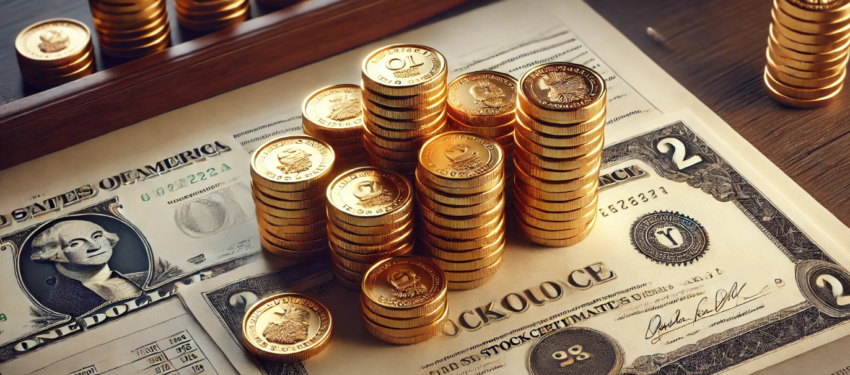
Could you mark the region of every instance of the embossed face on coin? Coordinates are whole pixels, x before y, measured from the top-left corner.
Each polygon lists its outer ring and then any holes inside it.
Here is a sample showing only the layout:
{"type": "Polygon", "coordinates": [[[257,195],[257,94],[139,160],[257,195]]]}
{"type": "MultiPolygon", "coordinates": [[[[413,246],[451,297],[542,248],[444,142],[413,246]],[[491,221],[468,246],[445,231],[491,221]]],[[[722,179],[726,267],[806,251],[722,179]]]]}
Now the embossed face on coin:
{"type": "Polygon", "coordinates": [[[58,19],[43,21],[31,26],[21,32],[16,39],[15,45],[18,52],[24,59],[46,61],[81,55],[87,50],[91,37],[89,30],[85,25],[73,20],[58,19]]]}
{"type": "Polygon", "coordinates": [[[286,293],[261,300],[246,313],[243,324],[243,343],[250,352],[257,353],[263,358],[272,359],[276,357],[293,356],[303,353],[309,354],[311,350],[317,352],[317,348],[325,343],[331,333],[332,323],[330,314],[326,307],[314,299],[303,295],[292,293],[286,293]]]}
{"type": "Polygon", "coordinates": [[[286,136],[270,142],[260,147],[254,154],[252,162],[252,170],[264,179],[282,183],[303,181],[323,175],[327,173],[334,160],[334,155],[330,146],[318,139],[307,136],[286,136]]]}
{"type": "Polygon", "coordinates": [[[427,82],[444,75],[446,71],[445,59],[436,51],[428,47],[409,44],[388,46],[375,51],[366,58],[362,68],[365,75],[372,80],[382,85],[393,87],[413,86],[427,82]]]}
{"type": "Polygon", "coordinates": [[[445,295],[447,289],[447,285],[438,267],[429,261],[418,257],[398,257],[387,259],[379,262],[368,271],[364,278],[363,285],[363,291],[370,300],[379,305],[390,308],[411,308],[428,304],[433,302],[445,295]]]}
{"type": "Polygon", "coordinates": [[[337,177],[330,185],[328,191],[328,200],[334,208],[352,215],[364,217],[380,216],[397,210],[408,205],[412,198],[412,189],[408,181],[399,175],[390,171],[369,167],[363,167],[354,169],[337,177]]]}
{"type": "Polygon", "coordinates": [[[554,63],[539,66],[526,73],[521,80],[521,86],[522,94],[533,104],[540,107],[557,110],[570,110],[584,107],[594,102],[605,94],[605,85],[601,77],[591,70],[583,66],[566,63],[554,63]]]}
{"type": "Polygon", "coordinates": [[[351,128],[363,125],[363,114],[361,102],[361,91],[359,87],[355,85],[335,85],[320,90],[312,94],[305,101],[303,111],[303,115],[311,122],[319,126],[330,128],[351,128]]]}
{"type": "Polygon", "coordinates": [[[464,132],[449,132],[435,137],[427,142],[421,149],[419,158],[422,166],[430,172],[441,177],[449,178],[464,179],[482,175],[492,172],[503,163],[503,151],[494,141],[474,133],[464,132]]]}
{"type": "Polygon", "coordinates": [[[469,115],[481,116],[494,115],[513,112],[516,107],[517,84],[515,79],[507,75],[491,72],[483,72],[479,73],[470,73],[454,80],[449,88],[448,104],[455,110],[463,112],[469,115]]]}

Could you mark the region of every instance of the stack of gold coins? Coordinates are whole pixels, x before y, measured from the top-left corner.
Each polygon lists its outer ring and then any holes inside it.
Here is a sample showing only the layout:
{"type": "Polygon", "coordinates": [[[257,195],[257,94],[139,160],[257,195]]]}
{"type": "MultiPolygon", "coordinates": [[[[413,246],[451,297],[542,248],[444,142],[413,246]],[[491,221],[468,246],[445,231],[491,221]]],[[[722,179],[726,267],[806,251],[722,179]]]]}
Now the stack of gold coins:
{"type": "Polygon", "coordinates": [[[318,301],[306,295],[294,293],[284,293],[265,298],[251,306],[244,316],[242,324],[242,343],[247,352],[256,357],[265,360],[284,363],[296,363],[301,362],[319,353],[327,347],[333,328],[333,321],[329,310],[318,301]]]}
{"type": "Polygon", "coordinates": [[[24,81],[38,88],[47,88],[66,83],[95,72],[95,65],[90,30],[81,22],[69,19],[51,19],[34,24],[24,29],[16,38],[15,45],[18,63],[24,81]]]}
{"type": "Polygon", "coordinates": [[[277,138],[259,147],[251,156],[251,169],[252,187],[262,247],[271,253],[289,259],[300,260],[328,254],[327,222],[325,212],[325,198],[323,194],[328,183],[331,179],[335,156],[333,149],[327,143],[309,136],[295,135],[277,138]]]}
{"type": "Polygon", "coordinates": [[[782,105],[804,109],[821,107],[831,103],[843,87],[850,43],[850,1],[844,0],[823,1],[805,0],[774,0],[768,41],[767,60],[764,76],[765,87],[769,95],[782,105]]]}
{"type": "Polygon", "coordinates": [[[569,63],[549,63],[534,67],[519,80],[520,90],[515,137],[515,206],[518,226],[532,242],[548,246],[568,246],[580,242],[589,234],[596,220],[598,181],[604,138],[607,90],[604,80],[593,70],[583,66],[569,63]]]}
{"type": "Polygon", "coordinates": [[[337,160],[335,164],[337,172],[342,172],[360,164],[366,163],[365,153],[363,149],[363,112],[361,102],[361,89],[356,85],[342,84],[326,87],[315,91],[306,98],[302,106],[302,113],[303,129],[305,134],[321,139],[333,147],[337,160]]]}
{"type": "Polygon", "coordinates": [[[447,286],[444,274],[436,265],[425,258],[413,256],[403,256],[385,259],[377,263],[368,270],[362,282],[361,300],[362,320],[367,331],[377,338],[392,344],[405,345],[420,343],[436,336],[442,329],[448,315],[447,286]]]}
{"type": "Polygon", "coordinates": [[[110,56],[118,58],[135,58],[159,51],[166,48],[170,41],[170,29],[165,0],[89,0],[90,8],[94,19],[94,23],[99,36],[99,42],[102,52],[110,56]]]}
{"type": "Polygon", "coordinates": [[[176,0],[176,7],[179,24],[187,29],[195,31],[208,31],[222,29],[245,21],[249,16],[249,1],[245,0],[176,0]]]}
{"type": "Polygon", "coordinates": [[[261,4],[261,5],[273,8],[281,8],[293,5],[304,0],[257,0],[257,3],[261,4]]]}
{"type": "Polygon", "coordinates": [[[362,90],[365,119],[364,142],[369,165],[398,172],[411,179],[417,164],[417,152],[428,138],[442,132],[446,126],[446,100],[447,70],[445,58],[437,51],[428,47],[408,44],[401,44],[384,47],[372,52],[362,63],[362,90]]]}
{"type": "Polygon", "coordinates": [[[504,184],[504,151],[492,138],[469,132],[452,131],[435,136],[423,145],[419,155],[419,166],[416,172],[417,196],[419,221],[418,225],[422,246],[436,264],[445,272],[449,288],[455,290],[471,289],[483,285],[500,269],[505,244],[504,209],[505,203],[504,184]]]}
{"type": "Polygon", "coordinates": [[[344,286],[353,290],[359,290],[364,275],[373,264],[385,258],[410,254],[414,246],[413,219],[412,186],[406,178],[392,171],[371,167],[362,167],[347,171],[337,176],[327,188],[327,228],[335,278],[344,286]]]}
{"type": "Polygon", "coordinates": [[[505,153],[505,189],[507,199],[511,199],[513,186],[513,154],[515,146],[513,135],[516,119],[515,114],[517,98],[517,80],[510,75],[489,71],[481,71],[464,74],[454,79],[448,86],[447,112],[449,116],[448,121],[450,130],[474,132],[491,138],[501,145],[505,153]]]}

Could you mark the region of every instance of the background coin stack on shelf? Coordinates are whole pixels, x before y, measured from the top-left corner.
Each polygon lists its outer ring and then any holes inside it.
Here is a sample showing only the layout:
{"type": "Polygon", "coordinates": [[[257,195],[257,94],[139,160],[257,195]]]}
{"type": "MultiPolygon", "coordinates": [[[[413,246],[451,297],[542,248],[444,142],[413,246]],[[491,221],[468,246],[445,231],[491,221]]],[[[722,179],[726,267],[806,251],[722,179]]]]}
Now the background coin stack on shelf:
{"type": "Polygon", "coordinates": [[[514,134],[517,145],[515,152],[515,210],[520,228],[532,242],[548,246],[568,246],[580,242],[589,234],[595,224],[599,174],[604,137],[607,92],[604,80],[594,71],[584,66],[567,63],[552,63],[535,66],[519,80],[520,87],[516,129],[514,134]]]}
{"type": "Polygon", "coordinates": [[[517,98],[517,80],[509,75],[491,71],[482,71],[463,74],[449,83],[447,100],[448,124],[450,130],[474,132],[491,138],[501,145],[505,154],[505,194],[508,201],[512,200],[513,178],[514,171],[513,156],[515,145],[513,135],[516,119],[515,113],[517,98]]]}
{"type": "Polygon", "coordinates": [[[412,186],[406,178],[392,171],[371,167],[360,167],[348,171],[337,176],[326,189],[329,245],[332,251],[333,269],[337,281],[347,288],[360,291],[360,285],[367,270],[378,261],[391,257],[406,255],[412,253],[415,237],[413,231],[413,207],[412,186]]]}
{"type": "Polygon", "coordinates": [[[362,283],[361,300],[362,321],[367,331],[377,338],[392,344],[405,345],[420,343],[434,337],[440,332],[448,316],[447,287],[443,272],[434,264],[425,258],[412,256],[390,258],[380,261],[368,270],[362,283]]]}
{"type": "Polygon", "coordinates": [[[361,91],[358,85],[344,84],[326,87],[318,90],[307,97],[302,106],[302,120],[304,133],[322,140],[331,145],[335,151],[336,158],[334,176],[353,167],[367,162],[363,148],[363,112],[361,102],[361,91]]]}
{"type": "Polygon", "coordinates": [[[429,137],[441,133],[446,127],[446,102],[447,70],[445,58],[437,51],[425,46],[401,44],[384,47],[372,52],[364,61],[362,67],[362,89],[365,120],[364,143],[369,164],[376,167],[393,170],[412,180],[417,163],[417,151],[429,137]]]}
{"type": "Polygon", "coordinates": [[[213,1],[195,0],[176,0],[176,8],[178,17],[178,21],[182,27],[195,31],[209,31],[221,29],[243,22],[249,17],[249,0],[217,0],[213,1]]]}
{"type": "Polygon", "coordinates": [[[259,147],[253,154],[251,160],[252,189],[256,210],[262,247],[269,252],[287,259],[298,260],[307,259],[328,254],[327,222],[325,211],[325,188],[331,179],[335,156],[331,146],[320,140],[309,136],[296,135],[277,138],[259,147]]]}
{"type": "Polygon", "coordinates": [[[419,221],[417,225],[422,246],[436,264],[445,272],[449,288],[455,290],[471,289],[485,284],[500,268],[505,245],[504,209],[505,203],[504,184],[504,154],[502,149],[493,139],[475,133],[453,131],[438,135],[425,143],[420,151],[419,166],[416,171],[416,185],[419,221]]]}
{"type": "Polygon", "coordinates": [[[89,3],[102,52],[112,57],[124,59],[139,57],[165,49],[170,41],[170,28],[165,0],[90,0],[89,3]]]}
{"type": "Polygon", "coordinates": [[[26,28],[20,32],[15,41],[16,55],[20,70],[25,82],[39,88],[47,88],[63,84],[93,73],[96,69],[90,30],[81,22],[69,19],[53,19],[39,22],[26,28]]]}
{"type": "Polygon", "coordinates": [[[815,2],[800,0],[775,0],[772,12],[773,21],[770,26],[768,39],[767,60],[764,76],[765,87],[769,95],[782,105],[804,109],[821,107],[831,103],[843,87],[850,43],[850,5],[847,1],[815,2]]]}

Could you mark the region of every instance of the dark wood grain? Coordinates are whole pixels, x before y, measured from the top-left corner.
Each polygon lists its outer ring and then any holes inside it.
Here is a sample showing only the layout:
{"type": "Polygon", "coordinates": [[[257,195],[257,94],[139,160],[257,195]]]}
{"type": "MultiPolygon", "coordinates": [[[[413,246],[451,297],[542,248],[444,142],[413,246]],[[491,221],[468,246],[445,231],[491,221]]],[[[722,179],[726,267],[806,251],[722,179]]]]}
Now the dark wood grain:
{"type": "Polygon", "coordinates": [[[832,106],[814,110],[796,110],[780,106],[765,94],[762,77],[764,69],[771,1],[712,0],[708,1],[654,0],[650,1],[590,0],[589,4],[650,57],[715,112],[844,223],[850,226],[850,110],[846,87],[832,106]],[[646,27],[651,27],[667,38],[666,47],[647,36],[646,27]]]}

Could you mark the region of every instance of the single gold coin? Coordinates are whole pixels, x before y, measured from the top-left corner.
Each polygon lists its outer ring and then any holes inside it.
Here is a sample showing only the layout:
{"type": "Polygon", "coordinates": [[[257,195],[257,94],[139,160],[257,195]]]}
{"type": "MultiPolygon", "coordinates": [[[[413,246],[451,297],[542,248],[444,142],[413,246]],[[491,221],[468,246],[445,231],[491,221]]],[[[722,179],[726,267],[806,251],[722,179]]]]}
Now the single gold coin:
{"type": "Polygon", "coordinates": [[[356,224],[351,224],[337,219],[333,216],[329,215],[330,221],[334,223],[334,225],[348,232],[359,235],[376,235],[385,233],[388,231],[393,231],[403,227],[414,218],[413,211],[413,206],[412,204],[405,208],[407,214],[392,222],[387,224],[381,224],[369,226],[364,226],[356,224]]]}
{"type": "Polygon", "coordinates": [[[458,121],[449,116],[447,122],[448,120],[449,129],[459,131],[471,132],[494,138],[505,136],[512,133],[514,131],[516,123],[515,117],[510,121],[500,125],[486,126],[469,125],[458,121]]]}
{"type": "Polygon", "coordinates": [[[840,22],[850,18],[850,1],[844,0],[821,1],[799,0],[780,0],[775,2],[774,6],[791,16],[803,20],[813,22],[840,22]]]}
{"type": "MultiPolygon", "coordinates": [[[[383,169],[394,171],[403,175],[415,172],[419,162],[406,162],[393,160],[384,158],[373,153],[366,147],[365,152],[368,163],[373,167],[383,169]]],[[[372,143],[367,140],[363,143],[372,143]]]]}
{"type": "Polygon", "coordinates": [[[419,107],[426,107],[440,101],[444,101],[446,97],[446,86],[440,85],[429,91],[423,92],[419,94],[410,96],[392,96],[382,95],[367,88],[361,86],[364,99],[383,106],[396,108],[419,107]]]}
{"type": "Polygon", "coordinates": [[[784,65],[778,64],[772,59],[769,49],[766,51],[767,59],[767,65],[778,71],[797,78],[804,79],[818,79],[838,75],[846,69],[847,63],[846,59],[839,65],[829,69],[816,71],[811,71],[801,70],[784,65]]]}
{"type": "Polygon", "coordinates": [[[19,60],[30,66],[47,67],[55,67],[70,64],[82,57],[91,48],[91,33],[86,25],[78,21],[70,19],[49,19],[29,26],[19,33],[15,41],[16,52],[19,60]]]}
{"type": "Polygon", "coordinates": [[[447,216],[436,213],[423,206],[418,206],[418,213],[420,217],[429,221],[434,224],[445,228],[458,229],[471,229],[485,224],[490,222],[497,217],[501,216],[504,210],[505,200],[500,198],[499,204],[490,210],[477,215],[465,216],[447,216]]]}
{"type": "MultiPolygon", "coordinates": [[[[414,181],[418,181],[423,186],[431,190],[447,194],[462,196],[467,196],[481,194],[491,190],[503,183],[503,178],[498,178],[479,186],[469,188],[463,187],[456,187],[440,185],[426,178],[422,178],[419,176],[426,174],[430,174],[430,172],[424,171],[420,168],[416,168],[414,181]]],[[[504,166],[502,168],[504,171],[504,166]]]]}
{"type": "Polygon", "coordinates": [[[503,231],[502,233],[495,242],[489,243],[483,246],[477,247],[469,250],[459,251],[446,250],[424,242],[421,243],[425,252],[430,256],[458,262],[469,261],[485,257],[504,247],[505,243],[506,243],[503,231]]]}
{"type": "Polygon", "coordinates": [[[408,319],[390,318],[379,315],[368,308],[365,304],[361,302],[361,309],[362,313],[369,321],[381,326],[397,329],[408,329],[425,326],[435,322],[442,316],[443,316],[448,308],[446,303],[445,303],[432,313],[418,317],[408,319]]]}
{"type": "Polygon", "coordinates": [[[312,216],[297,218],[288,218],[278,217],[267,213],[258,208],[255,209],[258,219],[262,219],[270,224],[277,226],[300,225],[309,225],[317,222],[326,220],[327,216],[323,213],[312,216]]]}
{"type": "Polygon", "coordinates": [[[391,318],[410,318],[425,315],[437,309],[445,302],[447,291],[446,281],[443,272],[431,261],[425,258],[416,256],[406,256],[386,259],[378,262],[365,274],[362,284],[362,300],[367,307],[377,314],[391,318]]]}
{"type": "Polygon", "coordinates": [[[394,172],[371,167],[360,167],[348,171],[338,176],[328,185],[326,197],[328,204],[328,213],[337,220],[360,226],[371,226],[391,223],[408,214],[407,208],[412,202],[412,186],[407,179],[394,172]]]}
{"type": "Polygon", "coordinates": [[[492,275],[498,272],[503,263],[501,257],[492,264],[480,269],[472,271],[444,271],[448,281],[465,282],[475,280],[492,275]]]}
{"type": "Polygon", "coordinates": [[[465,260],[460,261],[456,260],[447,260],[441,259],[432,254],[432,261],[445,271],[458,272],[466,272],[475,271],[493,265],[496,261],[501,260],[504,250],[504,243],[502,243],[500,247],[497,248],[489,254],[479,259],[465,260]]]}
{"type": "Polygon", "coordinates": [[[560,62],[537,65],[530,69],[520,78],[519,107],[530,116],[541,121],[559,124],[571,124],[584,122],[591,119],[605,108],[607,91],[605,81],[595,71],[582,65],[560,62]]]}
{"type": "Polygon", "coordinates": [[[492,199],[477,204],[457,206],[458,205],[447,205],[433,201],[421,193],[417,198],[417,203],[432,211],[439,214],[449,216],[465,217],[473,215],[477,215],[488,211],[499,205],[500,201],[504,199],[504,193],[492,199]]]}
{"type": "Polygon", "coordinates": [[[419,175],[420,179],[426,179],[438,185],[451,187],[472,188],[484,185],[492,181],[503,177],[502,172],[504,161],[504,153],[501,147],[491,139],[472,132],[446,132],[430,139],[420,148],[419,161],[422,169],[427,172],[419,175]]]}
{"type": "Polygon", "coordinates": [[[604,147],[604,142],[599,144],[596,148],[591,150],[586,154],[577,157],[564,159],[559,159],[542,157],[527,150],[518,144],[514,150],[515,158],[521,158],[526,163],[542,169],[561,171],[573,170],[592,163],[600,158],[604,147]]]}
{"type": "Polygon", "coordinates": [[[429,138],[441,133],[446,129],[446,123],[438,123],[439,126],[435,128],[429,133],[427,133],[418,138],[406,140],[400,140],[380,137],[371,132],[369,128],[363,127],[363,134],[364,140],[371,142],[380,147],[388,149],[399,150],[410,150],[419,149],[429,138]]]}
{"type": "Polygon", "coordinates": [[[775,40],[780,45],[791,50],[798,51],[802,53],[817,54],[836,50],[843,46],[845,46],[850,39],[850,33],[841,39],[831,43],[816,45],[801,43],[795,41],[775,31],[772,22],[769,26],[769,37],[775,40]]]}
{"type": "Polygon", "coordinates": [[[774,0],[774,7],[771,11],[778,22],[790,29],[803,33],[812,34],[827,34],[839,31],[847,30],[850,25],[850,19],[833,22],[813,22],[797,19],[783,12],[777,3],[780,0],[774,0]]]}
{"type": "Polygon", "coordinates": [[[280,247],[270,242],[264,237],[260,235],[261,247],[265,250],[274,255],[288,260],[299,261],[315,259],[329,256],[328,255],[329,249],[327,246],[316,249],[303,251],[301,250],[292,250],[280,247]]]}
{"type": "Polygon", "coordinates": [[[362,235],[346,231],[335,225],[333,220],[327,224],[328,230],[336,236],[345,241],[362,245],[376,245],[384,243],[388,243],[397,238],[413,227],[413,220],[409,219],[405,225],[400,228],[394,229],[385,229],[382,234],[366,235],[362,235]]]}
{"type": "Polygon", "coordinates": [[[339,274],[334,270],[333,275],[334,273],[334,278],[337,283],[348,290],[355,291],[359,292],[361,287],[360,282],[356,281],[349,280],[339,274]]]}
{"type": "Polygon", "coordinates": [[[500,179],[495,187],[481,193],[469,195],[459,195],[443,193],[443,192],[431,189],[426,186],[416,178],[416,191],[423,196],[436,203],[452,206],[475,206],[489,201],[496,198],[502,194],[505,186],[504,179],[500,179]]]}
{"type": "Polygon", "coordinates": [[[827,87],[835,83],[839,80],[844,78],[840,71],[832,76],[810,79],[799,78],[786,73],[776,68],[768,62],[766,66],[768,73],[778,81],[783,84],[801,88],[812,88],[827,87]]]}
{"type": "Polygon", "coordinates": [[[429,47],[411,44],[396,44],[377,49],[369,54],[364,60],[362,66],[363,87],[382,95],[393,96],[407,96],[416,95],[446,84],[447,70],[446,61],[442,54],[429,47]]]}
{"type": "Polygon", "coordinates": [[[516,214],[523,223],[531,227],[540,229],[541,230],[552,231],[573,230],[577,228],[584,228],[586,224],[594,218],[598,211],[594,210],[593,211],[589,211],[584,215],[574,220],[562,221],[548,221],[539,219],[521,212],[517,212],[516,214]]]}
{"type": "MultiPolygon", "coordinates": [[[[541,220],[552,221],[569,221],[579,219],[591,211],[596,211],[598,200],[598,196],[594,199],[586,206],[569,211],[554,211],[538,209],[527,205],[521,200],[515,196],[514,202],[515,212],[524,214],[541,220]]],[[[514,193],[516,194],[518,190],[515,188],[514,193]]]]}
{"type": "MultiPolygon", "coordinates": [[[[435,320],[424,325],[416,327],[403,329],[384,326],[370,320],[369,320],[367,315],[362,315],[364,324],[370,328],[366,329],[371,332],[375,331],[390,337],[405,338],[414,337],[424,335],[437,335],[442,329],[444,323],[448,316],[448,309],[443,309],[442,314],[437,316],[435,320]]],[[[368,306],[363,306],[367,309],[368,309],[368,306]]]]}
{"type": "Polygon", "coordinates": [[[517,101],[517,80],[509,75],[492,71],[480,71],[461,75],[454,79],[448,86],[448,105],[447,109],[452,117],[462,123],[474,126],[490,126],[506,124],[513,120],[517,101]]]}
{"type": "Polygon", "coordinates": [[[450,290],[469,290],[477,288],[484,285],[488,282],[493,279],[494,275],[489,275],[491,276],[486,276],[482,278],[470,281],[461,282],[451,281],[448,282],[450,290]]]}
{"type": "Polygon", "coordinates": [[[445,111],[442,111],[437,119],[432,123],[416,129],[408,130],[387,129],[379,126],[368,120],[364,123],[369,132],[377,136],[394,140],[411,140],[423,137],[434,132],[437,129],[443,126],[446,122],[446,118],[445,111]]]}
{"type": "Polygon", "coordinates": [[[415,247],[415,241],[405,244],[403,244],[398,248],[374,254],[364,254],[356,253],[341,249],[337,247],[332,243],[330,245],[331,250],[343,258],[358,262],[368,263],[371,265],[381,260],[391,257],[410,255],[415,247]]]}
{"type": "Polygon", "coordinates": [[[371,142],[365,141],[363,144],[366,150],[377,157],[397,162],[418,163],[418,155],[419,151],[418,149],[410,150],[393,150],[380,147],[371,142]]]}
{"type": "Polygon", "coordinates": [[[258,358],[275,362],[290,363],[301,362],[317,354],[327,347],[333,327],[332,317],[328,309],[314,298],[296,293],[284,293],[265,298],[250,307],[243,318],[242,327],[242,344],[249,353],[258,358]]]}
{"type": "Polygon", "coordinates": [[[538,144],[526,138],[520,132],[514,132],[514,139],[519,146],[532,153],[546,158],[565,159],[569,159],[579,157],[587,154],[598,148],[600,143],[604,143],[604,134],[600,134],[594,139],[582,145],[571,147],[551,147],[538,144]]]}
{"type": "Polygon", "coordinates": [[[782,45],[771,35],[768,38],[768,44],[778,55],[799,61],[813,63],[830,61],[847,55],[847,49],[850,44],[850,39],[846,40],[845,44],[838,47],[836,49],[825,51],[818,53],[810,53],[797,51],[786,47],[782,45]]]}
{"type": "Polygon", "coordinates": [[[422,229],[419,230],[419,237],[424,242],[432,246],[446,251],[463,252],[484,248],[500,241],[504,235],[504,226],[500,226],[488,234],[484,236],[468,240],[449,240],[437,237],[422,229]]]}
{"type": "Polygon", "coordinates": [[[782,105],[793,108],[806,109],[811,109],[824,107],[835,101],[837,95],[839,94],[840,90],[821,98],[809,100],[803,100],[789,97],[780,93],[773,88],[767,78],[767,76],[764,77],[764,82],[767,93],[775,100],[782,105]]]}
{"type": "Polygon", "coordinates": [[[524,233],[526,237],[533,242],[544,246],[555,247],[562,247],[574,245],[584,240],[589,235],[596,223],[596,218],[586,226],[584,231],[577,235],[572,237],[560,239],[546,239],[538,237],[535,237],[527,233],[524,233]]]}
{"type": "Polygon", "coordinates": [[[547,192],[531,186],[527,184],[520,178],[514,177],[514,188],[522,191],[524,195],[536,199],[550,201],[567,201],[583,197],[598,191],[599,183],[599,179],[594,179],[583,186],[575,190],[563,192],[547,192]]]}
{"type": "MultiPolygon", "coordinates": [[[[557,193],[570,192],[580,189],[593,181],[598,179],[599,173],[599,169],[579,178],[567,181],[554,181],[542,180],[531,176],[522,169],[518,167],[514,170],[515,179],[520,179],[526,184],[542,191],[557,193]]],[[[516,160],[513,161],[516,165],[516,160]]]]}
{"type": "Polygon", "coordinates": [[[310,189],[324,184],[329,176],[334,164],[335,156],[333,149],[327,143],[313,137],[298,135],[291,135],[274,139],[259,147],[252,155],[251,162],[252,182],[271,190],[291,192],[310,189]]]}
{"type": "Polygon", "coordinates": [[[469,240],[484,236],[504,226],[504,215],[500,215],[487,223],[478,227],[467,229],[456,229],[444,228],[433,224],[423,219],[418,220],[416,225],[425,232],[437,237],[450,240],[469,240]]]}
{"type": "Polygon", "coordinates": [[[808,89],[789,86],[781,83],[772,76],[766,68],[765,69],[764,76],[766,81],[778,92],[782,94],[793,98],[807,100],[813,100],[825,97],[835,93],[841,90],[843,86],[843,81],[846,74],[846,70],[841,73],[841,78],[835,82],[828,86],[808,89]]]}
{"type": "Polygon", "coordinates": [[[388,242],[376,245],[362,245],[346,241],[338,237],[332,233],[328,233],[328,240],[332,245],[341,250],[354,253],[367,255],[391,251],[410,243],[412,243],[415,238],[413,228],[410,228],[388,242]]]}

